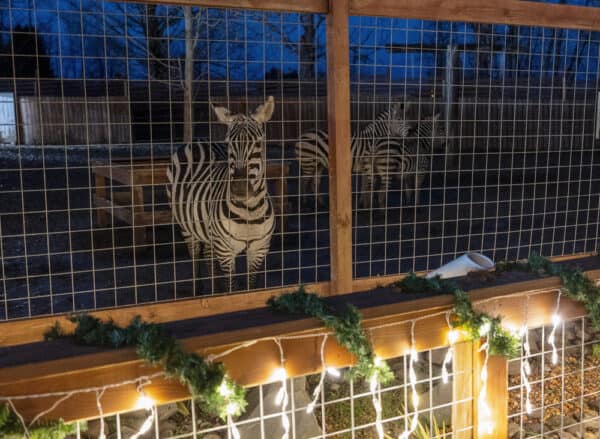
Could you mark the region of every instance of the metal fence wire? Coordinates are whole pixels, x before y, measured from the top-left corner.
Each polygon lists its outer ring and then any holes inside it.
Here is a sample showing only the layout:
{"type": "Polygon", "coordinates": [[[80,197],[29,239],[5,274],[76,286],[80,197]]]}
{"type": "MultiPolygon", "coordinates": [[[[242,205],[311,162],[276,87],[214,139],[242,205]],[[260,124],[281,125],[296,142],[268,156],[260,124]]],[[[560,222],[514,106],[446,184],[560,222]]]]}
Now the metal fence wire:
{"type": "MultiPolygon", "coordinates": [[[[325,281],[330,277],[325,15],[86,0],[15,0],[0,2],[0,260],[0,319],[4,320],[325,281]]],[[[363,17],[350,17],[351,141],[353,172],[353,254],[355,278],[433,269],[466,251],[481,251],[495,260],[521,258],[534,251],[549,256],[595,251],[598,233],[598,159],[594,154],[597,107],[599,36],[597,32],[503,25],[363,17]]]]}
{"type": "Polygon", "coordinates": [[[598,346],[599,332],[591,326],[589,319],[581,318],[563,322],[556,332],[557,362],[553,362],[551,346],[546,342],[553,326],[529,329],[530,355],[523,352],[522,357],[509,361],[509,406],[509,438],[553,438],[598,437],[600,425],[600,415],[598,402],[600,394],[598,375],[600,371],[600,361],[598,355],[598,346]],[[531,389],[529,396],[531,408],[527,410],[527,387],[521,373],[524,360],[529,363],[531,372],[528,378],[531,389]]]}
{"type": "MultiPolygon", "coordinates": [[[[307,407],[313,398],[313,392],[319,381],[320,374],[290,379],[287,384],[290,403],[285,413],[290,421],[290,438],[302,439],[335,438],[377,438],[375,409],[368,382],[344,378],[345,370],[340,370],[341,377],[328,377],[312,413],[307,413],[307,407]]],[[[447,349],[436,349],[419,353],[419,360],[415,365],[417,387],[420,397],[418,437],[442,439],[452,437],[453,428],[451,419],[453,411],[473,403],[471,399],[452,401],[454,373],[450,371],[448,383],[442,383],[441,366],[447,349]]],[[[202,411],[202,405],[189,400],[175,404],[170,404],[158,407],[153,428],[143,437],[161,439],[173,439],[199,437],[212,439],[233,437],[231,427],[225,422],[212,418],[202,411]]],[[[245,414],[234,422],[242,438],[268,439],[282,436],[281,407],[275,404],[276,395],[281,387],[280,383],[261,385],[248,390],[248,406],[245,414]]],[[[382,406],[381,424],[386,435],[396,437],[409,428],[414,412],[411,408],[411,390],[408,377],[409,357],[403,356],[388,361],[396,377],[394,381],[381,387],[378,391],[382,406]]],[[[104,419],[108,437],[124,438],[136,433],[148,415],[145,410],[124,413],[104,419]]],[[[97,432],[100,420],[87,421],[87,430],[78,432],[77,439],[91,437],[97,432]]],[[[458,429],[454,433],[468,434],[473,428],[469,426],[458,429]]],[[[460,373],[471,373],[467,370],[460,373]]]]}

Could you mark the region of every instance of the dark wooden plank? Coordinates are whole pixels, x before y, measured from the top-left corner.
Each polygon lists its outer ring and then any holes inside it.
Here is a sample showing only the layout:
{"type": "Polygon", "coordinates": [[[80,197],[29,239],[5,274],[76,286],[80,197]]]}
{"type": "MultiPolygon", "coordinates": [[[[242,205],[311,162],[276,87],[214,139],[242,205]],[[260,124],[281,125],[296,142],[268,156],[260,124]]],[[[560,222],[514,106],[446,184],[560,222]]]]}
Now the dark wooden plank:
{"type": "Polygon", "coordinates": [[[518,0],[350,0],[350,13],[354,15],[383,16],[432,20],[462,21],[480,23],[490,23],[579,29],[586,30],[600,30],[600,8],[541,3],[518,0]]]}

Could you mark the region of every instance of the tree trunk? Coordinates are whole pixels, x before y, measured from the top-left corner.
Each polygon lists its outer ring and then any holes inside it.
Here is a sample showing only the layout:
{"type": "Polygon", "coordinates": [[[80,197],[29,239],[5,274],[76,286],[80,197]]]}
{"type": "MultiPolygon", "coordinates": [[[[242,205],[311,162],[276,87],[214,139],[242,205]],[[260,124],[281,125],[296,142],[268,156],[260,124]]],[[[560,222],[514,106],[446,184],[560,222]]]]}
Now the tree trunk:
{"type": "Polygon", "coordinates": [[[299,57],[300,65],[299,74],[301,80],[311,80],[315,78],[316,65],[316,28],[311,14],[301,14],[300,19],[302,23],[303,33],[300,38],[299,57]]]}
{"type": "Polygon", "coordinates": [[[194,55],[194,43],[192,33],[193,22],[192,15],[192,6],[183,6],[185,29],[185,50],[184,69],[183,82],[184,104],[184,111],[183,142],[187,143],[191,143],[193,139],[193,77],[194,55]]]}

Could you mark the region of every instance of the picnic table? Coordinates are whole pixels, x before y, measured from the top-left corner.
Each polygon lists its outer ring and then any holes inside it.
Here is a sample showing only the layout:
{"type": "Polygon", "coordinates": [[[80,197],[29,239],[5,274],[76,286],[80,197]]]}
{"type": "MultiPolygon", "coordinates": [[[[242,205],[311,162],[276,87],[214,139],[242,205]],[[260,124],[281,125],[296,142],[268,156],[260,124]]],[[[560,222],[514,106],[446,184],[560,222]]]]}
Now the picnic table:
{"type": "MultiPolygon", "coordinates": [[[[148,232],[155,226],[173,224],[173,218],[168,202],[156,202],[162,195],[166,201],[167,168],[170,163],[170,158],[158,159],[115,159],[111,161],[97,161],[92,164],[92,170],[95,180],[95,193],[93,197],[96,208],[98,226],[105,227],[110,225],[109,215],[133,226],[133,241],[135,246],[147,245],[148,241],[148,232]],[[152,194],[152,200],[145,200],[145,189],[152,194]]],[[[268,163],[266,167],[266,176],[277,219],[277,226],[282,233],[285,226],[286,211],[287,179],[291,167],[287,161],[280,161],[276,163],[268,163]]]]}

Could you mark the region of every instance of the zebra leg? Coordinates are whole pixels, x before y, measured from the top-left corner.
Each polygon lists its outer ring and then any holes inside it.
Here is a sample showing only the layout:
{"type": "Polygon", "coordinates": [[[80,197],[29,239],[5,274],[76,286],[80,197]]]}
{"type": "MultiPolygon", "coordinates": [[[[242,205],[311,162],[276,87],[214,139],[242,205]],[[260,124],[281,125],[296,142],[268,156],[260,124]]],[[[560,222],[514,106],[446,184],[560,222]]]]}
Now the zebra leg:
{"type": "Polygon", "coordinates": [[[381,178],[381,187],[379,192],[378,193],[378,206],[383,208],[387,206],[387,197],[391,181],[391,176],[389,175],[382,175],[381,178]]]}
{"type": "Polygon", "coordinates": [[[248,289],[252,289],[256,287],[256,280],[258,275],[258,271],[263,263],[269,250],[271,236],[269,235],[263,239],[251,242],[247,249],[247,262],[248,284],[248,289]]]}
{"type": "MultiPolygon", "coordinates": [[[[201,247],[201,243],[198,241],[194,241],[191,237],[187,237],[186,241],[188,252],[192,260],[192,284],[194,296],[196,294],[197,286],[197,280],[199,272],[199,264],[198,257],[200,253],[201,247]]],[[[202,282],[198,282],[200,287],[198,292],[202,292],[202,282]]]]}

